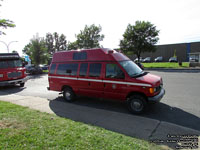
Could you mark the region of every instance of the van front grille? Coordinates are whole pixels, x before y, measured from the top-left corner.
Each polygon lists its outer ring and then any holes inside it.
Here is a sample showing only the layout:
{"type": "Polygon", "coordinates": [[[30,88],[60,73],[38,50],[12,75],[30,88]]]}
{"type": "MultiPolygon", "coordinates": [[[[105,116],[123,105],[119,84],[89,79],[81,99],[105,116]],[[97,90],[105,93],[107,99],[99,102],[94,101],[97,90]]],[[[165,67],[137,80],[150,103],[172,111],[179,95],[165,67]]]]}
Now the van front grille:
{"type": "Polygon", "coordinates": [[[8,76],[8,78],[14,78],[21,77],[22,76],[22,72],[12,72],[7,74],[8,76]]]}

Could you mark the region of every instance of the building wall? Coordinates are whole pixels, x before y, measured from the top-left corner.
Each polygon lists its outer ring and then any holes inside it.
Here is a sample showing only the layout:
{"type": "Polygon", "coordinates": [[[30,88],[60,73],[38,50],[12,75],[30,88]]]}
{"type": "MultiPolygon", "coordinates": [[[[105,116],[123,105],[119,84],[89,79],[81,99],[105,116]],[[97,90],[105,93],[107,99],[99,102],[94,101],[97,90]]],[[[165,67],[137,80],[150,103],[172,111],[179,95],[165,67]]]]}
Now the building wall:
{"type": "MultiPolygon", "coordinates": [[[[167,61],[166,62],[170,59],[169,58],[174,56],[174,52],[175,53],[178,59],[178,61],[184,62],[189,61],[189,53],[196,52],[200,52],[200,42],[195,42],[191,43],[184,43],[176,44],[160,45],[156,45],[157,51],[153,53],[142,53],[141,56],[143,58],[147,57],[151,57],[152,62],[156,57],[161,56],[163,56],[163,61],[167,61]]],[[[132,59],[135,59],[136,57],[137,56],[133,56],[132,59]]]]}

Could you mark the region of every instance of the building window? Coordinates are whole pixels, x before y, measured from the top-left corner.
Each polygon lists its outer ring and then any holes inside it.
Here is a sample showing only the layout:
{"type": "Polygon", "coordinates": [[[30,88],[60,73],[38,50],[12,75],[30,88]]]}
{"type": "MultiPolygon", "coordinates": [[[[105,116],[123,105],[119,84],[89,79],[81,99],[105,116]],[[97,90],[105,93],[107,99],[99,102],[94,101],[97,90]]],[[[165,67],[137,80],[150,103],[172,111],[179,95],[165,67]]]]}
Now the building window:
{"type": "Polygon", "coordinates": [[[100,77],[101,72],[101,68],[102,64],[100,63],[92,63],[90,64],[89,75],[91,77],[100,77]]]}

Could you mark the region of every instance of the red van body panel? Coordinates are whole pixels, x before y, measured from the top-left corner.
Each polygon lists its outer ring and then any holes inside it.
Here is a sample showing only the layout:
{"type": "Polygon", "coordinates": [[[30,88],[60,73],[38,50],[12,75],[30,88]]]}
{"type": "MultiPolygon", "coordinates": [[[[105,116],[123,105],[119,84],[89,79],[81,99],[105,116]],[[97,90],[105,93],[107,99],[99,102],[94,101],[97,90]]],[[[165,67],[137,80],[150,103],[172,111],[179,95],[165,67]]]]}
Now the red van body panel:
{"type": "Polygon", "coordinates": [[[102,98],[109,99],[113,99],[123,101],[127,100],[128,96],[134,93],[139,93],[150,99],[154,101],[160,101],[160,100],[164,94],[162,88],[162,78],[158,76],[149,73],[136,77],[131,77],[122,65],[120,65],[120,62],[127,61],[131,61],[128,57],[114,50],[104,49],[98,48],[100,49],[94,49],[70,51],[63,51],[55,53],[53,56],[52,62],[50,66],[50,70],[48,75],[49,85],[48,89],[55,91],[63,91],[64,87],[70,87],[74,92],[77,95],[102,98]],[[107,76],[107,72],[112,74],[115,69],[119,70],[123,74],[123,78],[120,77],[114,78],[107,76]],[[150,88],[153,88],[154,92],[152,93],[150,92],[150,88]],[[65,66],[70,69],[65,70],[65,66]],[[99,66],[100,70],[94,66],[99,66]],[[105,67],[110,67],[109,69],[105,67]]]}

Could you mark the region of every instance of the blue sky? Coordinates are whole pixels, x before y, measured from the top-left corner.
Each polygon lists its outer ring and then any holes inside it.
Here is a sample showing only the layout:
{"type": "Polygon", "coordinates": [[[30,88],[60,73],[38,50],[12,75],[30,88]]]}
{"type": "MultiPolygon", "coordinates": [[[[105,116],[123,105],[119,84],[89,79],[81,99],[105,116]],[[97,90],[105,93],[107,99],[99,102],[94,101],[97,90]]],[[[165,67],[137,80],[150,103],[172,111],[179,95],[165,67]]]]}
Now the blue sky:
{"type": "MultiPolygon", "coordinates": [[[[32,0],[4,0],[0,9],[0,17],[15,21],[16,27],[12,29],[8,29],[4,30],[7,35],[0,36],[0,41],[6,42],[7,44],[11,41],[19,41],[17,42],[13,42],[9,47],[10,51],[16,50],[21,54],[24,47],[37,32],[42,38],[49,32],[51,33],[56,32],[65,34],[68,41],[75,41],[75,34],[77,34],[83,29],[86,24],[89,25],[93,24],[102,26],[102,34],[106,35],[102,43],[100,44],[107,48],[117,48],[124,32],[128,24],[134,24],[136,20],[149,21],[155,25],[160,32],[159,37],[160,39],[158,44],[162,44],[183,43],[187,42],[200,41],[200,0],[102,0],[100,1],[94,0],[32,0]]],[[[0,52],[6,52],[6,46],[2,43],[0,43],[0,52]]]]}

